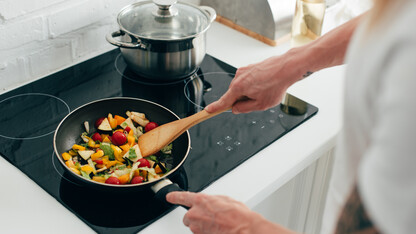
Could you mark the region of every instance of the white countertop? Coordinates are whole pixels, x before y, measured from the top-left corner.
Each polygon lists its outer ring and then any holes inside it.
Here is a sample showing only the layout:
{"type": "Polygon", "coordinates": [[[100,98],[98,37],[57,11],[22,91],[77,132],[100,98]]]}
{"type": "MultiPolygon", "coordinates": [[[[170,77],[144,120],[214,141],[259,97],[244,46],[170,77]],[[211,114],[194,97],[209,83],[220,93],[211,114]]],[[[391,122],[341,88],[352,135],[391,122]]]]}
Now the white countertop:
{"type": "MultiPolygon", "coordinates": [[[[215,182],[202,192],[204,193],[227,195],[245,203],[251,208],[260,202],[305,168],[335,144],[335,138],[341,126],[342,83],[344,71],[344,66],[321,70],[290,88],[290,93],[318,107],[319,111],[316,115],[269,146],[249,159],[241,165],[215,182]],[[255,177],[265,179],[248,181],[244,175],[250,174],[254,170],[259,174],[255,177]]],[[[37,185],[19,170],[0,157],[0,233],[94,233],[93,230],[37,185]]],[[[284,53],[289,47],[288,43],[275,47],[271,47],[215,22],[207,33],[207,53],[233,66],[238,67],[258,62],[271,56],[284,53]]],[[[186,211],[182,208],[177,208],[140,232],[142,233],[191,233],[182,223],[182,218],[186,211]]]]}

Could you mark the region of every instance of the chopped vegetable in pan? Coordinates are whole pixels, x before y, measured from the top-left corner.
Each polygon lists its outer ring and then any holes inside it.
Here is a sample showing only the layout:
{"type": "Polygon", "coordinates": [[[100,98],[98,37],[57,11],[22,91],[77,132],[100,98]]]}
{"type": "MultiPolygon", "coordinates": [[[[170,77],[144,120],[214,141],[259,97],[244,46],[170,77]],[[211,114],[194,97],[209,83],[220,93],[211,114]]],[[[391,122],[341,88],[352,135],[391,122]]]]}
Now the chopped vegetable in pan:
{"type": "Polygon", "coordinates": [[[158,127],[157,123],[149,121],[143,113],[131,111],[127,111],[126,117],[119,115],[114,116],[110,113],[105,117],[98,118],[94,124],[96,132],[87,121],[82,123],[85,127],[85,131],[81,134],[80,139],[81,143],[73,145],[69,151],[63,153],[62,156],[67,167],[75,173],[87,179],[102,183],[115,184],[137,184],[157,179],[161,177],[171,169],[172,155],[172,143],[165,147],[155,155],[153,155],[143,158],[137,142],[138,137],[144,133],[158,127]]]}

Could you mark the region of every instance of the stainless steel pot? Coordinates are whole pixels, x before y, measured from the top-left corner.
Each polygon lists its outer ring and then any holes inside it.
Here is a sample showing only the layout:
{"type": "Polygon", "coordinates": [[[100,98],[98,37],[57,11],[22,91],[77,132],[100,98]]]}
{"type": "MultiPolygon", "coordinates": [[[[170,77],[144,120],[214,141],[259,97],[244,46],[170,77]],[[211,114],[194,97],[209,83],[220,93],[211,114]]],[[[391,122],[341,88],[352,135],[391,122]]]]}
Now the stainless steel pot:
{"type": "Polygon", "coordinates": [[[201,63],[206,53],[206,32],[210,25],[216,19],[216,13],[214,9],[206,6],[196,6],[185,3],[179,3],[175,0],[155,0],[134,3],[123,8],[118,15],[117,19],[120,30],[106,35],[107,42],[119,47],[124,58],[129,68],[139,75],[149,79],[162,80],[168,81],[181,79],[195,72],[201,63]]]}

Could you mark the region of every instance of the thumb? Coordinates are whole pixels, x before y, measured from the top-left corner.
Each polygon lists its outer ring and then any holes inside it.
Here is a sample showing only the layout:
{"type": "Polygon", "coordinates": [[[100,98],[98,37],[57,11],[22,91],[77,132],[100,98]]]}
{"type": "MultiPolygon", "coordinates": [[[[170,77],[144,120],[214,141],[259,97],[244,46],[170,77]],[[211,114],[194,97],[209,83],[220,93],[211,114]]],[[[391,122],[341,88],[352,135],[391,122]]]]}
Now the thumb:
{"type": "Polygon", "coordinates": [[[210,113],[213,113],[222,110],[226,109],[224,108],[232,107],[235,101],[238,100],[238,96],[234,94],[231,90],[228,90],[220,99],[212,103],[205,107],[205,110],[210,113]]]}

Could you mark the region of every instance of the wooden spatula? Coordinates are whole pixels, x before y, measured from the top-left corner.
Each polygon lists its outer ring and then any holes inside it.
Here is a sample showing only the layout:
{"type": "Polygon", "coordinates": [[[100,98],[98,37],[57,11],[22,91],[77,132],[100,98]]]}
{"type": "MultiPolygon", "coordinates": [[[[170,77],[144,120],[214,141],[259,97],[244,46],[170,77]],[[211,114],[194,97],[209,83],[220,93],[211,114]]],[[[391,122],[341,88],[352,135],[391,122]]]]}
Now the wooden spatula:
{"type": "Polygon", "coordinates": [[[203,110],[191,116],[178,120],[159,126],[148,132],[142,135],[138,139],[138,145],[140,149],[142,156],[145,157],[156,153],[164,147],[175,140],[178,137],[187,130],[193,126],[201,122],[217,115],[227,110],[231,109],[231,107],[214,113],[208,113],[207,111],[203,110]]]}

